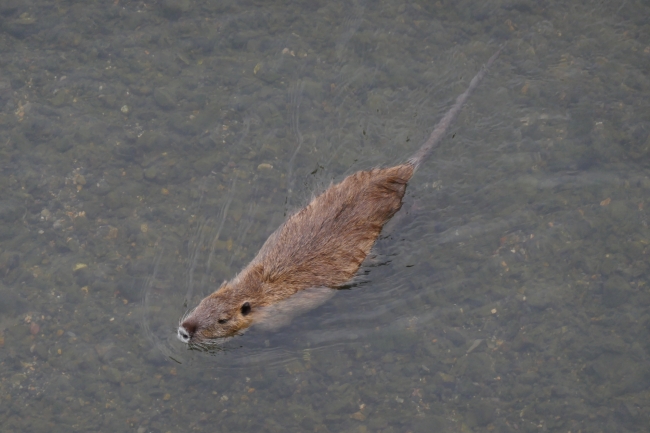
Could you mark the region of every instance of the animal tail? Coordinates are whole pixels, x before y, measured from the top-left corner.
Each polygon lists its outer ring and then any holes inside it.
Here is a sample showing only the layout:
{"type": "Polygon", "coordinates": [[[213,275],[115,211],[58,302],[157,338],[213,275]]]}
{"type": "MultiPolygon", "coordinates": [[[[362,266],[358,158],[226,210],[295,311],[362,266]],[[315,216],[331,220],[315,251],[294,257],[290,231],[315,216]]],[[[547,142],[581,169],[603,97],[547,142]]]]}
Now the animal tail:
{"type": "Polygon", "coordinates": [[[502,45],[497,52],[493,55],[471,81],[466,91],[457,97],[456,101],[452,107],[438,123],[430,135],[428,139],[413,156],[409,158],[408,163],[413,166],[415,172],[419,166],[431,153],[434,148],[438,145],[452,123],[455,120],[464,104],[479,84],[486,74],[489,68],[499,55],[503,48],[502,45]]]}

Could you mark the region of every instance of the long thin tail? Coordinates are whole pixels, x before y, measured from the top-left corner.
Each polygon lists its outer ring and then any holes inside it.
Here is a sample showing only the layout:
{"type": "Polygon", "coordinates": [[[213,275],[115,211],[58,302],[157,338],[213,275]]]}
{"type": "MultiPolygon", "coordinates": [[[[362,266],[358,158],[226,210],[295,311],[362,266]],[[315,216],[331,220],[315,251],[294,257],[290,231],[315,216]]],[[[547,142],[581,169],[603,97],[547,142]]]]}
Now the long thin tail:
{"type": "Polygon", "coordinates": [[[503,45],[487,62],[471,81],[466,91],[457,97],[456,101],[452,107],[438,123],[428,139],[412,157],[408,161],[414,168],[414,172],[419,166],[431,153],[434,148],[438,145],[452,123],[458,115],[462,107],[472,93],[479,84],[486,74],[488,69],[499,55],[503,48],[503,45]]]}

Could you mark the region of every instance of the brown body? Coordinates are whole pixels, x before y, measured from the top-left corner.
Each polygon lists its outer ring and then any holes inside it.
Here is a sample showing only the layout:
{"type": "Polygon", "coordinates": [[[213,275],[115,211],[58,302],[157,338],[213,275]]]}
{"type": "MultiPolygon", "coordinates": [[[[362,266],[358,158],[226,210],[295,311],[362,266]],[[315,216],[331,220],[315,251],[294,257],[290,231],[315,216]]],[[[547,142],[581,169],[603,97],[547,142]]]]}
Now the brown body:
{"type": "Polygon", "coordinates": [[[178,332],[178,338],[187,343],[200,345],[216,338],[233,336],[255,323],[267,321],[283,322],[274,316],[287,314],[288,310],[305,308],[327,297],[332,290],[343,285],[353,278],[375,242],[383,227],[401,207],[407,184],[420,164],[438,143],[468,97],[499,53],[500,49],[473,79],[466,92],[459,96],[451,110],[443,117],[427,141],[408,162],[392,167],[360,171],[349,176],[340,183],[332,186],[313,200],[310,204],[293,215],[269,237],[253,261],[232,280],[223,284],[218,290],[201,301],[197,307],[182,319],[178,332]]]}

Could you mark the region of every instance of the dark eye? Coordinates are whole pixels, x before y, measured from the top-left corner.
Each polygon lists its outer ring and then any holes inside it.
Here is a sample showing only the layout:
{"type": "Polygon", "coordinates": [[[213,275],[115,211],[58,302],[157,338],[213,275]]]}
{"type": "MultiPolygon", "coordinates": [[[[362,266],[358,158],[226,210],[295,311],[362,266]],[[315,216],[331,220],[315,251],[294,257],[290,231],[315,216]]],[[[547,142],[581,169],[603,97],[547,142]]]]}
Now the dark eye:
{"type": "Polygon", "coordinates": [[[220,324],[226,324],[224,323],[228,322],[229,319],[219,319],[218,322],[220,324]]]}
{"type": "Polygon", "coordinates": [[[249,314],[251,310],[251,307],[249,302],[245,302],[242,306],[241,309],[241,313],[245,316],[249,314]]]}

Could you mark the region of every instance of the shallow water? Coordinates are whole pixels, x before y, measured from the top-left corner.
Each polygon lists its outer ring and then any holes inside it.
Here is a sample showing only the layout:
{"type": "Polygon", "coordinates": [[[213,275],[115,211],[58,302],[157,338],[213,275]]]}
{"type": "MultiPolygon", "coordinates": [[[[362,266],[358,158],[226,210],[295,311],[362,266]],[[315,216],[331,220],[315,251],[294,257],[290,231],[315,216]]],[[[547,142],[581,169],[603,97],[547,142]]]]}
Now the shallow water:
{"type": "Polygon", "coordinates": [[[146,3],[121,0],[97,3],[6,0],[0,4],[0,428],[6,432],[109,431],[313,431],[317,432],[540,431],[642,431],[650,424],[648,207],[650,139],[650,41],[649,8],[644,2],[557,2],[503,1],[249,3],[174,0],[146,3]],[[330,184],[359,169],[401,162],[417,149],[476,72],[501,44],[506,48],[458,118],[444,142],[412,179],[403,208],[383,235],[352,286],[276,333],[252,329],[210,353],[187,350],[174,336],[181,315],[245,265],[284,218],[330,184]]]}

